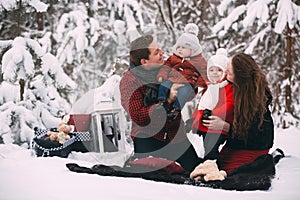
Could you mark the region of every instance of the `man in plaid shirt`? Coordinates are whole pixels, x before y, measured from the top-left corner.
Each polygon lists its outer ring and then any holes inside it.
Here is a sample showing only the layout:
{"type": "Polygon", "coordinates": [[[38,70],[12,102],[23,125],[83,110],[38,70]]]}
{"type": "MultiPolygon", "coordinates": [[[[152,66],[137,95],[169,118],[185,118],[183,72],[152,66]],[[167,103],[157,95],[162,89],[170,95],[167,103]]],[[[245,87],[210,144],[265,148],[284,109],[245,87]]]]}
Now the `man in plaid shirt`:
{"type": "Polygon", "coordinates": [[[201,160],[197,155],[193,147],[187,138],[182,118],[180,113],[176,116],[169,116],[168,114],[176,98],[177,91],[179,87],[183,86],[182,84],[174,83],[170,91],[169,97],[166,102],[162,104],[157,101],[157,93],[159,84],[155,78],[159,70],[164,63],[163,57],[164,51],[160,49],[158,45],[151,35],[142,36],[131,42],[130,47],[130,68],[124,72],[120,83],[121,103],[124,108],[129,115],[132,121],[132,125],[131,136],[133,140],[135,157],[139,158],[151,156],[159,158],[163,158],[177,162],[187,171],[191,171],[199,164],[201,160]]]}

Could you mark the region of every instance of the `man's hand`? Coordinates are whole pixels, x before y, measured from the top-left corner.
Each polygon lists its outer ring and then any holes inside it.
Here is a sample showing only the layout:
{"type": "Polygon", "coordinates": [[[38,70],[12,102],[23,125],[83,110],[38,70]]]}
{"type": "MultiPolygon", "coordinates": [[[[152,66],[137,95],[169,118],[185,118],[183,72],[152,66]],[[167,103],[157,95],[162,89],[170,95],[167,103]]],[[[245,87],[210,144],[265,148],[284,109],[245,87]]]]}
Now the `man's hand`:
{"type": "Polygon", "coordinates": [[[168,103],[173,103],[176,99],[178,91],[179,88],[184,86],[184,84],[178,83],[173,83],[173,84],[170,89],[169,96],[167,99],[168,103]]]}
{"type": "Polygon", "coordinates": [[[163,77],[160,77],[156,80],[160,83],[164,82],[163,81],[163,77]]]}

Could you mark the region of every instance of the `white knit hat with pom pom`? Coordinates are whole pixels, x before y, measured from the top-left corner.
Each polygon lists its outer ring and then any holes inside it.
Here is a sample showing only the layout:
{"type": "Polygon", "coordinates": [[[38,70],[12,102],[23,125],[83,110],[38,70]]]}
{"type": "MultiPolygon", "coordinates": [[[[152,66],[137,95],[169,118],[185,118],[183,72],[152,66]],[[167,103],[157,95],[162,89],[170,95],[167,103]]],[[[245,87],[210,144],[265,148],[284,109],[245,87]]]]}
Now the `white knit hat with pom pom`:
{"type": "Polygon", "coordinates": [[[192,49],[191,50],[191,57],[192,57],[198,54],[202,53],[202,48],[199,42],[199,40],[197,36],[199,32],[199,29],[197,25],[193,23],[190,23],[186,25],[184,29],[184,33],[178,38],[176,43],[174,46],[174,51],[176,50],[178,46],[179,46],[192,49]]]}
{"type": "Polygon", "coordinates": [[[218,48],[215,55],[214,55],[208,60],[207,71],[208,72],[210,68],[214,66],[219,68],[223,70],[223,74],[220,80],[223,82],[215,82],[211,79],[209,75],[207,76],[210,82],[214,83],[216,84],[209,84],[207,89],[204,93],[199,102],[198,107],[199,110],[208,109],[213,110],[216,106],[219,100],[219,96],[220,88],[224,87],[228,84],[227,80],[221,80],[223,79],[225,75],[225,70],[227,66],[229,60],[227,56],[227,50],[223,48],[219,48],[219,50],[218,48]]]}
{"type": "MultiPolygon", "coordinates": [[[[219,48],[218,50],[217,48],[216,54],[210,57],[209,61],[208,59],[207,70],[207,74],[209,70],[212,66],[215,66],[221,68],[223,71],[223,75],[222,79],[224,78],[225,74],[225,70],[226,70],[229,59],[228,60],[227,50],[224,48],[219,48]]],[[[211,82],[209,75],[208,78],[211,82]]]]}

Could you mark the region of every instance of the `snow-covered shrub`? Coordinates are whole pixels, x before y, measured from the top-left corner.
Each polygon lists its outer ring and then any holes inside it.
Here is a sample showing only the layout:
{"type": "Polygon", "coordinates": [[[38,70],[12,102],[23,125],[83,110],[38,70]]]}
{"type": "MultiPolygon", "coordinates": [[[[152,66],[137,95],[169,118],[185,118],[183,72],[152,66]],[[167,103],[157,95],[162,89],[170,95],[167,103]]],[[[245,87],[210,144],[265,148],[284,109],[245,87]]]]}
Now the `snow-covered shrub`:
{"type": "Polygon", "coordinates": [[[28,148],[30,144],[32,137],[33,139],[34,133],[33,128],[41,125],[37,120],[32,111],[25,108],[24,106],[16,104],[12,102],[8,102],[0,106],[0,124],[1,122],[0,129],[0,139],[4,144],[11,143],[21,145],[28,148]]]}

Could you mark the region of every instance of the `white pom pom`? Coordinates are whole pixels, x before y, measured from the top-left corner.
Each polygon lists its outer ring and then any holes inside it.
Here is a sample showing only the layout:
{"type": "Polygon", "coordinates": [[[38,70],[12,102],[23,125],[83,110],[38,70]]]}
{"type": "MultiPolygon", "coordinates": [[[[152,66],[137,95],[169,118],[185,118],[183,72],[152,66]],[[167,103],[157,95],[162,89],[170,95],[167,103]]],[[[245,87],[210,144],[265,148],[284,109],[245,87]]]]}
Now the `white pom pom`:
{"type": "Polygon", "coordinates": [[[217,48],[216,55],[222,55],[227,57],[227,50],[224,48],[219,48],[218,50],[217,48]]]}
{"type": "Polygon", "coordinates": [[[193,23],[190,23],[186,25],[184,29],[185,32],[188,33],[193,34],[197,36],[199,31],[199,29],[197,25],[193,23]]]}

